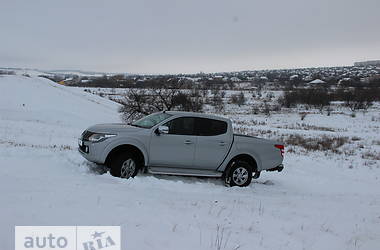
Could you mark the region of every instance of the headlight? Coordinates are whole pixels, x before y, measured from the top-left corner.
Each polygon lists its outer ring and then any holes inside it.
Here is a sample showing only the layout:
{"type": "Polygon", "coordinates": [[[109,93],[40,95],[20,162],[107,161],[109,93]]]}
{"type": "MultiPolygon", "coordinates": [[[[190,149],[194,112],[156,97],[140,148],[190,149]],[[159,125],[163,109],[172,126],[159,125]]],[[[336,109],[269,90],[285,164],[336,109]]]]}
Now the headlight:
{"type": "Polygon", "coordinates": [[[99,142],[104,140],[108,138],[116,136],[115,134],[110,134],[98,133],[94,133],[90,136],[89,136],[88,140],[91,142],[99,142]]]}

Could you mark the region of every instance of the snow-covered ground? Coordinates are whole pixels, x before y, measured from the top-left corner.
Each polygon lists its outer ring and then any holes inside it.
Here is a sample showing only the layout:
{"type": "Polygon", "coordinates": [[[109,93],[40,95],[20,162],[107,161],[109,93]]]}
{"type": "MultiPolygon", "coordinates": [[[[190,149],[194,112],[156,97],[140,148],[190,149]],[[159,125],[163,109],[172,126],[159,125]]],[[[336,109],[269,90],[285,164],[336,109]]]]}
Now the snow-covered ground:
{"type": "Polygon", "coordinates": [[[266,137],[284,137],[294,134],[312,138],[324,135],[335,135],[349,137],[348,143],[340,147],[340,152],[308,151],[293,145],[291,152],[286,152],[284,172],[278,173],[265,173],[247,188],[226,188],[219,179],[141,175],[131,180],[114,179],[100,167],[86,162],[76,151],[77,138],[85,128],[95,123],[119,121],[118,104],[76,88],[62,86],[45,79],[16,76],[0,77],[0,235],[1,249],[14,249],[14,225],[121,225],[123,249],[333,249],[378,249],[380,245],[380,161],[376,158],[380,151],[380,120],[378,107],[353,117],[343,112],[329,116],[314,113],[308,114],[302,122],[298,113],[274,114],[270,116],[246,114],[245,110],[236,114],[233,107],[228,107],[225,115],[235,120],[237,130],[266,137]]]}

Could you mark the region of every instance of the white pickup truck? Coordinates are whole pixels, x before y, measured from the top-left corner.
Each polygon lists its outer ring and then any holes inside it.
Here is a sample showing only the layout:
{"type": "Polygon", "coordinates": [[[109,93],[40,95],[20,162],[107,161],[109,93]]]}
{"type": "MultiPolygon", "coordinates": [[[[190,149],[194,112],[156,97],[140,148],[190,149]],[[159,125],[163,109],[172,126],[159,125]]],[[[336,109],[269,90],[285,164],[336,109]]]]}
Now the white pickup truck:
{"type": "Polygon", "coordinates": [[[166,111],[152,114],[130,124],[101,124],[90,127],[82,133],[79,143],[79,153],[89,161],[108,166],[112,175],[117,177],[128,178],[136,176],[139,171],[148,172],[152,174],[163,174],[213,177],[222,177],[228,186],[248,186],[253,178],[258,178],[262,170],[273,171],[282,171],[283,167],[284,145],[278,142],[250,136],[234,134],[231,121],[225,118],[205,114],[185,112],[166,111]]]}

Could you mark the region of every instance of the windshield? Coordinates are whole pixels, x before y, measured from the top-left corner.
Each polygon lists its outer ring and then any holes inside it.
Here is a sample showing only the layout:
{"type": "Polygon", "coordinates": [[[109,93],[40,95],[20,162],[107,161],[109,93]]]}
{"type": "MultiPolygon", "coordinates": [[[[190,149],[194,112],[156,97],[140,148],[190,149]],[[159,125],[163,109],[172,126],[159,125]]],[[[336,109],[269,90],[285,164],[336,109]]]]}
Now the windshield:
{"type": "Polygon", "coordinates": [[[170,117],[172,115],[165,113],[155,113],[142,118],[132,123],[131,125],[143,128],[151,128],[156,125],[162,121],[163,121],[170,117]]]}

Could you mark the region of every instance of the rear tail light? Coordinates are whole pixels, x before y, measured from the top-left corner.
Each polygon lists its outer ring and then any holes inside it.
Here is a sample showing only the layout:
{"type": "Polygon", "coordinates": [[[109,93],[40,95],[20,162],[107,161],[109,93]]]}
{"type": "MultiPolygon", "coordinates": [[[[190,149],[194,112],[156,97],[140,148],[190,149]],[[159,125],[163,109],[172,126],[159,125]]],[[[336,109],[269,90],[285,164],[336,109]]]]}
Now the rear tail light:
{"type": "Polygon", "coordinates": [[[281,145],[278,144],[274,145],[276,148],[280,149],[281,156],[284,157],[284,145],[281,145]]]}

